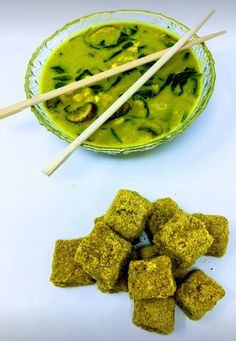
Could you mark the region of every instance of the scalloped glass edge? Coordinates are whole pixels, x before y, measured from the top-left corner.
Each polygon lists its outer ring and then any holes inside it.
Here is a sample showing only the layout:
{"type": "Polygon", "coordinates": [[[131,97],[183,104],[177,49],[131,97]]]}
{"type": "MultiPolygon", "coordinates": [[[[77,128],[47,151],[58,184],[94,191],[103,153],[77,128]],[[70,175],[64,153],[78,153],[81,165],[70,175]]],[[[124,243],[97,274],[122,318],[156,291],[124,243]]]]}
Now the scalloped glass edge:
{"type": "MultiPolygon", "coordinates": [[[[159,13],[140,10],[119,10],[113,11],[99,12],[84,16],[65,25],[59,30],[43,41],[33,54],[28,64],[25,79],[25,87],[26,97],[29,98],[39,95],[39,81],[43,66],[46,60],[57,46],[70,37],[92,26],[110,22],[133,22],[137,21],[146,23],[160,27],[181,37],[190,29],[176,20],[159,13]],[[42,63],[41,59],[43,56],[45,60],[42,63]],[[48,53],[44,55],[46,49],[48,53]]],[[[127,154],[132,152],[145,151],[153,148],[168,141],[181,133],[200,115],[207,105],[214,89],[216,75],[215,73],[214,60],[211,53],[204,43],[192,47],[192,48],[200,63],[203,73],[203,81],[202,92],[197,104],[193,111],[182,125],[177,126],[176,129],[163,136],[154,140],[147,144],[142,144],[138,146],[121,148],[99,147],[93,146],[88,143],[83,143],[83,147],[93,151],[114,154],[127,154]]],[[[30,108],[41,124],[62,139],[70,143],[74,140],[58,128],[50,119],[45,112],[42,104],[38,104],[30,108]]]]}

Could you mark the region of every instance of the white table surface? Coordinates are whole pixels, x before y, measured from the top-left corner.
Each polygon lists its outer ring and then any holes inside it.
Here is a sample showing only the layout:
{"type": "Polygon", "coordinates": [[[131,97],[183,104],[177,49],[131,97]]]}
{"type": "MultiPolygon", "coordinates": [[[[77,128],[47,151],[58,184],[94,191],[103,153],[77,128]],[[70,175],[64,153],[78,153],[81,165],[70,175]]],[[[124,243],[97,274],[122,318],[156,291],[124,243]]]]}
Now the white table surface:
{"type": "Polygon", "coordinates": [[[169,1],[120,0],[116,1],[80,0],[54,1],[0,0],[0,64],[1,70],[0,95],[0,107],[24,99],[24,77],[28,60],[33,52],[44,39],[67,22],[93,12],[114,9],[142,9],[160,12],[192,26],[213,8],[218,12],[198,33],[205,34],[224,29],[228,30],[228,34],[207,43],[213,54],[216,64],[217,79],[213,95],[205,111],[183,134],[162,146],[146,153],[125,157],[109,156],[80,149],[50,178],[42,174],[41,168],[67,144],[38,124],[34,114],[27,110],[0,122],[0,267],[1,271],[0,288],[0,341],[63,340],[104,340],[182,340],[221,340],[230,341],[236,339],[236,274],[235,269],[236,217],[235,208],[236,186],[235,181],[236,175],[236,113],[235,109],[236,75],[234,62],[236,58],[236,2],[232,0],[218,1],[189,0],[169,1]],[[208,314],[199,322],[189,321],[177,308],[175,333],[165,337],[143,331],[132,324],[132,304],[127,294],[105,295],[96,290],[95,286],[67,289],[56,288],[49,281],[52,254],[55,240],[83,236],[90,232],[94,218],[105,211],[119,188],[134,189],[151,200],[162,197],[171,196],[187,212],[201,212],[226,215],[230,222],[230,242],[226,256],[221,259],[206,258],[199,261],[199,266],[225,287],[228,295],[219,302],[214,311],[208,314]]]}

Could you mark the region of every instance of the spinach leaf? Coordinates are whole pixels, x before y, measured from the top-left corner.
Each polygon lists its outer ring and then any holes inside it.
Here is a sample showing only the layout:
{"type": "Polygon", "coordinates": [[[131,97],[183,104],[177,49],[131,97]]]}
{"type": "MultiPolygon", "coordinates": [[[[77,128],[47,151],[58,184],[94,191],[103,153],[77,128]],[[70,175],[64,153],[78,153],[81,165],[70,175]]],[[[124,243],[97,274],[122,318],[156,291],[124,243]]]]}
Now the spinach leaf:
{"type": "Polygon", "coordinates": [[[151,134],[152,137],[154,137],[158,136],[158,133],[151,128],[150,127],[142,126],[138,128],[138,131],[141,131],[151,134]]]}
{"type": "Polygon", "coordinates": [[[187,51],[183,56],[184,57],[181,59],[186,60],[189,58],[190,54],[191,53],[187,51]]]}
{"type": "Polygon", "coordinates": [[[60,74],[65,73],[65,70],[60,66],[52,66],[51,69],[55,71],[55,72],[60,74]]]}
{"type": "Polygon", "coordinates": [[[112,134],[117,141],[117,142],[122,143],[123,143],[122,139],[119,137],[114,128],[110,128],[110,130],[112,134]]]}
{"type": "Polygon", "coordinates": [[[134,43],[129,41],[130,42],[128,42],[121,47],[124,49],[126,49],[134,45],[134,43]]]}
{"type": "Polygon", "coordinates": [[[61,81],[62,82],[71,80],[71,77],[66,75],[62,75],[64,76],[58,76],[53,78],[53,80],[61,81]]]}
{"type": "Polygon", "coordinates": [[[192,77],[197,75],[197,73],[195,69],[191,67],[186,67],[184,71],[176,74],[175,75],[172,81],[171,88],[172,92],[174,92],[178,86],[179,90],[177,91],[177,95],[180,96],[183,92],[183,88],[186,83],[187,83],[188,79],[192,77]]]}
{"type": "Polygon", "coordinates": [[[137,92],[133,95],[133,99],[136,100],[144,100],[152,98],[156,96],[156,93],[152,92],[154,91],[150,89],[143,89],[145,90],[141,90],[137,92]]]}
{"type": "Polygon", "coordinates": [[[121,53],[122,53],[122,50],[117,50],[119,51],[116,51],[112,54],[106,59],[103,61],[106,62],[112,59],[121,53]]]}
{"type": "Polygon", "coordinates": [[[87,76],[92,76],[93,74],[87,69],[85,69],[80,75],[75,78],[75,81],[78,81],[82,79],[86,76],[89,75],[87,76]]]}
{"type": "MultiPolygon", "coordinates": [[[[165,87],[170,85],[171,87],[172,92],[178,96],[182,95],[184,89],[183,89],[189,79],[195,79],[195,77],[200,76],[193,67],[186,67],[183,72],[169,74],[166,80],[159,90],[158,95],[165,87]]],[[[194,88],[193,92],[196,93],[197,89],[197,80],[194,81],[194,88]]]]}
{"type": "Polygon", "coordinates": [[[119,83],[122,79],[122,76],[117,76],[116,80],[112,83],[111,87],[113,87],[119,83]]]}
{"type": "Polygon", "coordinates": [[[146,118],[149,117],[150,113],[150,111],[148,105],[146,101],[144,101],[144,107],[146,110],[146,118]]]}
{"type": "Polygon", "coordinates": [[[103,91],[104,90],[103,86],[98,84],[93,84],[95,85],[91,85],[90,88],[93,90],[94,94],[98,94],[98,93],[103,91]]]}
{"type": "Polygon", "coordinates": [[[54,86],[55,89],[57,89],[66,85],[68,84],[66,82],[58,81],[54,86]]]}

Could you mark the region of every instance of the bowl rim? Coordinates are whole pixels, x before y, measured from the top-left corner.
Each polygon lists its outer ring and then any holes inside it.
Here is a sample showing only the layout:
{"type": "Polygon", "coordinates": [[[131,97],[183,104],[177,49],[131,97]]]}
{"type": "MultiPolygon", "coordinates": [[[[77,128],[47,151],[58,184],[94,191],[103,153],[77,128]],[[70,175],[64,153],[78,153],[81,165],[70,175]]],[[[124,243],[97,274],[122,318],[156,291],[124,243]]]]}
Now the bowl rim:
{"type": "MultiPolygon", "coordinates": [[[[204,100],[196,115],[187,120],[184,124],[178,126],[169,134],[164,135],[160,140],[156,140],[143,144],[123,148],[117,147],[118,148],[110,147],[94,146],[85,142],[81,146],[87,149],[98,152],[103,152],[113,154],[125,154],[149,150],[159,145],[169,141],[173,138],[182,133],[205,109],[210,99],[214,89],[216,77],[215,64],[212,54],[204,42],[199,45],[201,45],[208,58],[211,72],[211,83],[204,100]]],[[[109,15],[120,13],[134,13],[147,14],[163,18],[178,25],[188,31],[189,27],[173,18],[158,12],[138,9],[120,9],[116,10],[96,12],[75,19],[67,23],[53,33],[41,42],[41,43],[33,53],[28,63],[26,71],[24,88],[27,99],[32,98],[29,89],[31,68],[35,59],[43,47],[56,36],[61,32],[65,30],[69,27],[83,20],[101,15],[109,15]]],[[[62,133],[56,132],[52,127],[48,125],[35,106],[31,106],[31,110],[37,118],[40,124],[44,126],[46,129],[69,143],[72,142],[62,133]]],[[[194,33],[194,37],[198,37],[198,35],[194,33]]]]}

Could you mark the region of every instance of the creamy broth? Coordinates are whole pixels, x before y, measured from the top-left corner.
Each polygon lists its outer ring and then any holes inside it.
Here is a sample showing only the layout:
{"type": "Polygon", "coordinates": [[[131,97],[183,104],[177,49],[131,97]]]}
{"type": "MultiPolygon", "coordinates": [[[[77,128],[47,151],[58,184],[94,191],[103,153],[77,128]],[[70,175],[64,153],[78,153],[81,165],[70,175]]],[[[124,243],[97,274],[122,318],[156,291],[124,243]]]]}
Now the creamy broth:
{"type": "MultiPolygon", "coordinates": [[[[124,105],[95,133],[85,142],[92,146],[117,148],[137,146],[148,143],[165,135],[174,130],[183,123],[193,111],[198,101],[201,90],[201,71],[199,63],[191,50],[187,49],[179,52],[166,64],[124,105]]],[[[40,88],[43,93],[98,73],[171,46],[176,42],[176,38],[165,31],[150,25],[135,23],[116,23],[103,26],[98,26],[83,32],[62,43],[52,54],[46,62],[41,78],[40,88]]],[[[48,101],[44,104],[47,114],[59,128],[72,138],[76,138],[144,73],[152,64],[148,64],[107,79],[76,91],[48,101]]]]}

